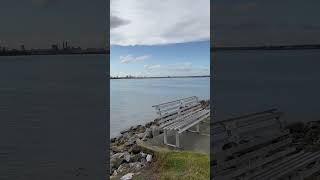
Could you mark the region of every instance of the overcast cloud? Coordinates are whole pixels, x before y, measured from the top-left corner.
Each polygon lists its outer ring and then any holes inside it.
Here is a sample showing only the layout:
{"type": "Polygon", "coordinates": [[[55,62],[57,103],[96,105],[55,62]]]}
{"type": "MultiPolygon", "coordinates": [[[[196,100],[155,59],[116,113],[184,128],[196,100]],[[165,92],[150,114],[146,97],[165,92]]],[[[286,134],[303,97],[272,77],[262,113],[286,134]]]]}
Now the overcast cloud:
{"type": "Polygon", "coordinates": [[[149,0],[141,0],[137,1],[127,0],[111,0],[111,17],[110,25],[111,29],[110,40],[111,45],[152,45],[176,43],[192,42],[196,41],[209,40],[210,34],[210,0],[174,0],[176,1],[168,0],[155,1],[149,0]]]}

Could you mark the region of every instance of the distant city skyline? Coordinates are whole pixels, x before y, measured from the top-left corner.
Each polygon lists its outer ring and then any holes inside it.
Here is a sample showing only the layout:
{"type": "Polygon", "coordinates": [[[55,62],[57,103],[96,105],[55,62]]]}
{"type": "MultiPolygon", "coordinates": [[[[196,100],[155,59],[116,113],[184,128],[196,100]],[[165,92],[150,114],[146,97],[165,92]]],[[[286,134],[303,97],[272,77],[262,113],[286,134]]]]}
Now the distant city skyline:
{"type": "Polygon", "coordinates": [[[197,1],[189,0],[161,1],[139,0],[140,1],[122,0],[111,0],[110,33],[110,60],[111,76],[115,76],[124,77],[129,75],[138,77],[171,76],[197,76],[210,75],[210,0],[201,0],[197,1]]]}
{"type": "Polygon", "coordinates": [[[109,14],[107,10],[108,1],[94,0],[89,1],[85,0],[10,0],[2,0],[0,8],[1,15],[0,18],[1,23],[0,34],[0,46],[4,46],[19,49],[22,43],[25,47],[40,48],[51,48],[51,45],[66,40],[77,46],[80,46],[84,48],[102,48],[107,46],[109,40],[107,36],[109,19],[109,14]]]}

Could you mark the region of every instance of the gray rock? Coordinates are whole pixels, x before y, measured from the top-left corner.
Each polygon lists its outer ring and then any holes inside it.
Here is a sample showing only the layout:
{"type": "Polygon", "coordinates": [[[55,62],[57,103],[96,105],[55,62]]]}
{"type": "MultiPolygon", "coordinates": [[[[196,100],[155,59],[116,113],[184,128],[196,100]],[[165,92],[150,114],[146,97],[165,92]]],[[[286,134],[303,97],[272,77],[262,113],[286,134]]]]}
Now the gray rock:
{"type": "Polygon", "coordinates": [[[133,126],[129,129],[131,130],[135,130],[140,126],[138,125],[134,126],[133,126]]]}
{"type": "Polygon", "coordinates": [[[146,158],[147,162],[151,162],[152,160],[152,155],[148,154],[146,158]]]}
{"type": "Polygon", "coordinates": [[[141,157],[144,158],[148,155],[147,154],[142,152],[140,152],[141,157]]]}
{"type": "Polygon", "coordinates": [[[142,139],[142,140],[146,140],[148,138],[153,138],[152,131],[153,130],[149,128],[147,129],[146,130],[144,136],[142,139]]]}
{"type": "Polygon", "coordinates": [[[134,174],[135,173],[129,173],[125,175],[120,178],[120,180],[131,180],[134,174]]]}
{"type": "Polygon", "coordinates": [[[153,122],[148,122],[145,126],[146,128],[150,128],[151,126],[152,124],[153,126],[153,122]]]}
{"type": "Polygon", "coordinates": [[[136,130],[136,133],[143,133],[147,130],[146,129],[144,126],[140,125],[139,125],[136,130]]]}
{"type": "Polygon", "coordinates": [[[110,139],[111,143],[114,143],[115,142],[117,138],[112,138],[110,139]]]}
{"type": "Polygon", "coordinates": [[[117,169],[123,162],[124,161],[124,157],[125,153],[118,153],[114,154],[112,157],[111,155],[110,162],[110,167],[117,169]]]}
{"type": "Polygon", "coordinates": [[[130,167],[130,165],[125,163],[123,164],[121,164],[117,170],[117,174],[118,173],[128,172],[130,167]]]}
{"type": "Polygon", "coordinates": [[[128,129],[126,129],[122,131],[119,132],[122,134],[124,134],[131,131],[130,128],[128,129]]]}
{"type": "Polygon", "coordinates": [[[130,162],[131,158],[131,155],[127,152],[126,151],[124,155],[124,159],[126,162],[130,162]]]}
{"type": "Polygon", "coordinates": [[[135,162],[133,163],[129,163],[131,169],[135,171],[138,171],[144,167],[145,167],[145,164],[140,162],[135,162]]]}
{"type": "Polygon", "coordinates": [[[136,138],[134,137],[130,137],[126,143],[127,146],[133,146],[131,145],[135,144],[136,140],[136,138]]]}
{"type": "Polygon", "coordinates": [[[113,145],[115,146],[111,146],[111,150],[116,153],[118,153],[126,151],[128,148],[124,146],[117,146],[113,145]]]}
{"type": "Polygon", "coordinates": [[[137,162],[141,161],[142,157],[141,154],[135,154],[131,156],[130,162],[137,162]]]}
{"type": "Polygon", "coordinates": [[[139,145],[138,147],[135,143],[130,149],[129,151],[133,153],[133,154],[137,154],[141,151],[139,145]]]}
{"type": "Polygon", "coordinates": [[[112,176],[117,176],[118,173],[117,170],[114,170],[112,174],[112,176]]]}
{"type": "Polygon", "coordinates": [[[144,137],[144,133],[138,133],[140,134],[136,134],[136,136],[138,139],[142,139],[144,137]]]}

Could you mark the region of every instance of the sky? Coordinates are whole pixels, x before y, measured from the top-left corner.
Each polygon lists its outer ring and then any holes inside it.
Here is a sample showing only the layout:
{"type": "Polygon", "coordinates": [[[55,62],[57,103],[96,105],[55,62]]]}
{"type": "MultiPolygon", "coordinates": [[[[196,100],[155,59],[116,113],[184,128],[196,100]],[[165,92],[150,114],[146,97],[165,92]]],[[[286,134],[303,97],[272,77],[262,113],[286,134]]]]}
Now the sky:
{"type": "Polygon", "coordinates": [[[320,20],[319,22],[320,13],[319,9],[320,1],[316,0],[308,0],[306,1],[298,0],[230,0],[215,0],[211,2],[212,30],[211,43],[216,46],[229,46],[266,45],[299,44],[307,44],[320,43],[320,20]]]}
{"type": "Polygon", "coordinates": [[[128,75],[137,76],[178,76],[201,75],[210,75],[210,0],[200,0],[196,1],[192,0],[164,0],[160,1],[144,0],[135,1],[129,0],[111,0],[110,15],[110,62],[111,76],[124,76],[128,75]]]}
{"type": "Polygon", "coordinates": [[[107,37],[109,14],[107,10],[108,4],[109,2],[105,0],[25,0],[1,0],[0,13],[0,20],[1,24],[0,33],[0,46],[4,46],[14,48],[18,48],[22,44],[24,44],[26,48],[50,48],[52,44],[59,42],[62,47],[62,40],[68,40],[71,45],[75,46],[100,48],[105,47],[108,42],[107,37]]]}

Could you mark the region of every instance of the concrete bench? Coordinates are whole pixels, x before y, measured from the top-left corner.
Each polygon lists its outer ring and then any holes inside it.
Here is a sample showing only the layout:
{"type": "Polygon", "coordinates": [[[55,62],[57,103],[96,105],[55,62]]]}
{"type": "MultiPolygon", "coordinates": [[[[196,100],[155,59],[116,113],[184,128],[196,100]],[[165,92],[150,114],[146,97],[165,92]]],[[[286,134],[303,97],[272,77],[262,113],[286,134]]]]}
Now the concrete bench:
{"type": "Polygon", "coordinates": [[[201,108],[201,105],[197,97],[195,96],[191,96],[193,97],[190,97],[173,101],[160,104],[152,106],[153,107],[156,109],[158,116],[159,114],[158,120],[159,118],[158,123],[160,125],[166,123],[180,116],[182,116],[201,108]]]}
{"type": "Polygon", "coordinates": [[[292,143],[289,131],[285,127],[285,122],[281,119],[282,113],[274,109],[270,110],[246,115],[218,122],[214,122],[211,128],[213,149],[213,161],[211,162],[213,177],[216,180],[254,180],[285,179],[303,179],[320,170],[318,163],[320,160],[320,152],[311,153],[298,150],[292,143]]]}

